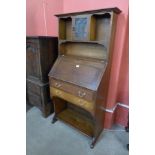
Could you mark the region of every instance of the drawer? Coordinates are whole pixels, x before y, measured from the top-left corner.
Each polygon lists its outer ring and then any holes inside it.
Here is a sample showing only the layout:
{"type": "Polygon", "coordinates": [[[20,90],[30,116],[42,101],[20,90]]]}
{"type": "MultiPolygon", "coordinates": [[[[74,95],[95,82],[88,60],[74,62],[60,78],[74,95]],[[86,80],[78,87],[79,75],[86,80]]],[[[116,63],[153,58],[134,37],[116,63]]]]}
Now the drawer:
{"type": "Polygon", "coordinates": [[[51,86],[64,91],[76,96],[82,99],[89,101],[94,101],[95,97],[95,92],[91,91],[87,89],[85,89],[81,87],[71,84],[67,83],[57,80],[51,78],[50,81],[50,86],[51,86]]]}
{"type": "Polygon", "coordinates": [[[66,101],[68,101],[68,102],[73,104],[84,109],[88,111],[93,115],[95,110],[95,104],[94,102],[90,102],[81,98],[75,96],[71,94],[56,88],[50,86],[50,88],[51,98],[56,97],[58,97],[66,101]]]}
{"type": "Polygon", "coordinates": [[[27,91],[33,93],[37,95],[40,95],[41,93],[40,86],[35,83],[31,81],[28,81],[27,79],[27,91]]]}
{"type": "Polygon", "coordinates": [[[28,100],[30,104],[35,105],[33,106],[41,107],[42,103],[41,101],[41,97],[33,93],[28,92],[27,95],[28,100]]]}

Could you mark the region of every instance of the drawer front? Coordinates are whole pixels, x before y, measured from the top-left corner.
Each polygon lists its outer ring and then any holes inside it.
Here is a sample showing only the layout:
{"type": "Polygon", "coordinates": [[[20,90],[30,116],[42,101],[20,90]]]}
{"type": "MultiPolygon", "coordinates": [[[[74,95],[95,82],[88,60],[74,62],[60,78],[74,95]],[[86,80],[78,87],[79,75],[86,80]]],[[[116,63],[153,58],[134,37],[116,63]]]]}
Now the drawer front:
{"type": "Polygon", "coordinates": [[[50,79],[50,86],[51,86],[64,91],[72,94],[82,99],[89,101],[94,101],[95,97],[95,93],[92,91],[86,90],[88,89],[81,88],[81,87],[66,83],[58,80],[52,79],[50,79]]]}
{"type": "Polygon", "coordinates": [[[94,102],[90,102],[86,100],[82,99],[71,94],[58,89],[53,87],[50,87],[50,91],[51,97],[58,97],[69,102],[82,108],[88,111],[93,115],[94,115],[95,108],[94,104],[95,106],[94,102]]]}
{"type": "Polygon", "coordinates": [[[42,103],[41,101],[41,97],[33,93],[28,92],[27,95],[29,96],[27,97],[30,104],[35,105],[33,106],[41,107],[42,103]]]}
{"type": "Polygon", "coordinates": [[[41,93],[41,91],[40,86],[39,86],[36,84],[29,81],[27,81],[27,91],[33,93],[37,95],[40,95],[41,93]]]}

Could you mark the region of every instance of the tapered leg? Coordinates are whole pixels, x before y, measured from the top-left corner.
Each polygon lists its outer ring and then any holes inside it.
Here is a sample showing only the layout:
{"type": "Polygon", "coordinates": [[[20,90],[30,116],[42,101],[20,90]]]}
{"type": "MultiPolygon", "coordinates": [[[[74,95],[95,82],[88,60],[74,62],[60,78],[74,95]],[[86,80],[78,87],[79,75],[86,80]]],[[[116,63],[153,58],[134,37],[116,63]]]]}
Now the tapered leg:
{"type": "MultiPolygon", "coordinates": [[[[128,117],[128,122],[126,127],[125,128],[126,132],[129,132],[129,114],[128,117]]],[[[129,144],[127,144],[127,148],[129,151],[129,144]]]]}
{"type": "Polygon", "coordinates": [[[92,149],[93,149],[99,137],[102,132],[103,129],[101,129],[99,133],[98,131],[98,135],[97,133],[96,136],[93,137],[92,140],[90,147],[92,149]]]}
{"type": "Polygon", "coordinates": [[[94,138],[93,138],[91,143],[90,148],[93,149],[95,144],[96,144],[98,137],[94,138]]]}
{"type": "Polygon", "coordinates": [[[52,122],[53,125],[57,120],[56,115],[54,115],[52,122]]]}

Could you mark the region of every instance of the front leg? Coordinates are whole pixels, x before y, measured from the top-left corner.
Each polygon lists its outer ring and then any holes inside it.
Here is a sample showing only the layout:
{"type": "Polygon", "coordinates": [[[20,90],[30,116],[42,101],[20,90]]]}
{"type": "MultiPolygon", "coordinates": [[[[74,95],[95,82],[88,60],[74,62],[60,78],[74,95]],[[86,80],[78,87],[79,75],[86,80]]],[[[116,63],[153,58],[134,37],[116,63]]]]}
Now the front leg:
{"type": "Polygon", "coordinates": [[[52,121],[52,125],[53,124],[58,120],[55,114],[52,121]]]}
{"type": "Polygon", "coordinates": [[[93,149],[95,144],[97,140],[98,139],[94,137],[92,140],[90,147],[92,149],[93,149]]]}
{"type": "Polygon", "coordinates": [[[99,133],[98,131],[98,134],[92,138],[92,142],[91,143],[90,148],[93,149],[102,131],[102,129],[99,133]]]}

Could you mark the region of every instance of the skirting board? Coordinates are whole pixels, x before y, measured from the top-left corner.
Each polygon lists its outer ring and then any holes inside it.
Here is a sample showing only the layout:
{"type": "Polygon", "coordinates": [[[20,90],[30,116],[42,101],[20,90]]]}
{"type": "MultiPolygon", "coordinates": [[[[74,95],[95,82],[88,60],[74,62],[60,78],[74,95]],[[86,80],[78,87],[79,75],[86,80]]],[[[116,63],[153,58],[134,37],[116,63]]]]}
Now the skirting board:
{"type": "Polygon", "coordinates": [[[110,113],[114,113],[114,112],[118,105],[119,106],[120,106],[124,108],[129,109],[129,106],[125,104],[121,103],[118,102],[113,108],[110,109],[102,107],[101,106],[102,110],[103,110],[110,113]]]}

